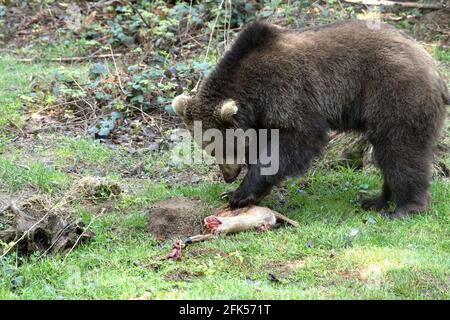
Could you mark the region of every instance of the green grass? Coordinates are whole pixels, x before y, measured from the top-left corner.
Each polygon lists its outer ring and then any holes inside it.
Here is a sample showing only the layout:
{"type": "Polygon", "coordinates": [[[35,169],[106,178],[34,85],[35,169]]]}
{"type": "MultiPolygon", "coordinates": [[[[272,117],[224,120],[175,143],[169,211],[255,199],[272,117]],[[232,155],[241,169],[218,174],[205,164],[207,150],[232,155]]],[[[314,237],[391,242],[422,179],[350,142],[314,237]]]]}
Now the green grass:
{"type": "Polygon", "coordinates": [[[106,165],[114,159],[116,154],[113,150],[99,143],[92,139],[86,138],[77,138],[67,137],[56,144],[56,146],[49,151],[63,163],[73,165],[83,164],[87,165],[98,164],[106,165]]]}
{"type": "Polygon", "coordinates": [[[2,149],[2,141],[8,137],[6,130],[7,127],[15,128],[20,127],[24,124],[24,111],[23,103],[20,98],[22,95],[30,100],[30,85],[36,77],[47,76],[53,74],[57,71],[63,69],[72,72],[80,72],[80,67],[74,64],[66,67],[62,67],[56,64],[40,63],[27,63],[17,62],[13,57],[7,56],[0,57],[0,70],[4,70],[0,75],[0,153],[2,149]]]}
{"type": "Polygon", "coordinates": [[[5,72],[1,72],[0,77],[0,128],[3,128],[12,124],[20,125],[22,121],[21,103],[17,98],[26,88],[31,72],[37,71],[37,67],[31,67],[26,64],[21,64],[13,63],[14,59],[7,57],[2,57],[0,60],[0,70],[5,70],[5,72]]]}
{"type": "Polygon", "coordinates": [[[18,165],[10,160],[2,159],[0,157],[0,191],[5,190],[16,191],[20,189],[26,189],[28,186],[46,192],[51,192],[56,188],[60,188],[68,184],[69,178],[63,173],[56,170],[52,167],[43,163],[35,162],[28,165],[18,165]]]}
{"type": "MultiPolygon", "coordinates": [[[[434,181],[433,186],[434,201],[427,213],[404,221],[392,221],[381,218],[374,212],[363,212],[354,202],[362,185],[368,183],[371,190],[379,187],[379,178],[375,174],[368,176],[361,172],[344,170],[323,174],[310,174],[308,187],[299,192],[301,184],[293,180],[286,184],[288,191],[286,207],[292,208],[280,211],[301,223],[299,228],[282,228],[265,233],[247,232],[209,242],[192,245],[186,249],[180,262],[166,261],[157,263],[152,258],[170,250],[170,242],[161,248],[146,232],[147,219],[144,207],[154,201],[176,195],[199,197],[207,203],[217,205],[217,199],[224,186],[219,184],[209,184],[192,187],[181,186],[174,189],[149,183],[148,189],[132,199],[123,197],[116,206],[128,208],[127,213],[112,212],[95,221],[92,226],[95,236],[92,242],[77,249],[64,261],[62,256],[38,260],[34,258],[24,259],[19,267],[14,267],[15,256],[11,256],[0,265],[0,297],[5,298],[71,299],[130,298],[150,292],[150,298],[225,298],[247,299],[260,298],[274,299],[283,298],[309,299],[318,298],[361,299],[370,298],[449,299],[448,282],[450,262],[448,232],[450,226],[449,215],[450,186],[444,181],[434,181]],[[21,276],[22,285],[12,290],[11,280],[21,276]],[[274,274],[278,281],[269,280],[269,273],[274,274]]],[[[276,191],[267,202],[276,202],[279,197],[276,191]]],[[[83,218],[88,222],[92,216],[84,212],[83,218]]]]}
{"type": "Polygon", "coordinates": [[[450,49],[442,47],[443,46],[435,46],[434,49],[433,53],[435,58],[440,61],[446,62],[450,62],[450,49]]]}

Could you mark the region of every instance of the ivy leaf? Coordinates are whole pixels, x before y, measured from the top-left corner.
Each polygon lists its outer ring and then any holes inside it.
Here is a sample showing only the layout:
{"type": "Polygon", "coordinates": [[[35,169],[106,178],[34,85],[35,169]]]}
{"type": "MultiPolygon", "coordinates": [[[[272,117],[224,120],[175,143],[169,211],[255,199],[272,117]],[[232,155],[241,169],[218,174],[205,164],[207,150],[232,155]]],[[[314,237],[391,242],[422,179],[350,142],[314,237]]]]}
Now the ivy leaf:
{"type": "Polygon", "coordinates": [[[375,217],[374,219],[371,215],[368,219],[365,219],[363,220],[364,224],[376,224],[376,222],[375,217]]]}
{"type": "Polygon", "coordinates": [[[209,64],[207,62],[197,63],[199,62],[194,62],[193,65],[194,69],[203,73],[203,76],[207,76],[209,72],[209,64]]]}
{"type": "Polygon", "coordinates": [[[369,186],[368,184],[361,184],[357,187],[361,190],[368,190],[369,186]]]}
{"type": "Polygon", "coordinates": [[[354,237],[359,233],[359,229],[357,228],[352,228],[349,233],[348,236],[350,237],[354,237]]]}
{"type": "Polygon", "coordinates": [[[166,106],[165,107],[165,111],[170,115],[175,115],[175,113],[171,104],[170,104],[166,106]]]}
{"type": "Polygon", "coordinates": [[[121,113],[117,112],[112,112],[111,114],[100,121],[99,125],[95,126],[88,130],[92,135],[93,133],[96,138],[104,138],[108,136],[114,129],[116,125],[117,120],[121,117],[121,113]]]}
{"type": "Polygon", "coordinates": [[[95,77],[98,77],[106,74],[107,73],[107,69],[105,65],[101,63],[95,63],[90,69],[89,73],[95,77]]]}
{"type": "Polygon", "coordinates": [[[138,95],[134,97],[131,100],[132,103],[143,104],[144,102],[144,96],[142,95],[138,95]]]}
{"type": "Polygon", "coordinates": [[[13,290],[17,289],[19,287],[23,286],[24,282],[24,280],[23,276],[18,276],[14,278],[11,281],[11,286],[13,290]]]}

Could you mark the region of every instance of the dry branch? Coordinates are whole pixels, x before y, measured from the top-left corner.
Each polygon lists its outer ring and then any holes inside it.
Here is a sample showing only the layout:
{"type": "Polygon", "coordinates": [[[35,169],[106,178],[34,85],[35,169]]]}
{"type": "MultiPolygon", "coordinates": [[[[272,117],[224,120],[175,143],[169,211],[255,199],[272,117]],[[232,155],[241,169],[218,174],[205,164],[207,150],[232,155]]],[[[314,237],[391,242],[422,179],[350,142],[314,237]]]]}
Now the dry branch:
{"type": "Polygon", "coordinates": [[[447,7],[447,5],[442,3],[429,3],[407,2],[390,1],[384,0],[344,0],[345,3],[360,4],[378,6],[382,5],[387,6],[399,6],[405,8],[409,8],[430,9],[442,9],[447,7]]]}
{"type": "Polygon", "coordinates": [[[135,13],[137,13],[142,22],[146,25],[149,30],[153,29],[152,28],[152,27],[146,20],[142,15],[138,9],[130,2],[132,1],[127,1],[127,3],[132,9],[135,13]]]}
{"type": "Polygon", "coordinates": [[[93,55],[82,57],[61,58],[52,58],[48,59],[36,58],[27,58],[17,59],[17,61],[22,62],[34,62],[38,61],[53,62],[68,62],[83,61],[95,58],[100,58],[119,57],[123,55],[119,53],[114,53],[116,54],[107,54],[93,55]]]}

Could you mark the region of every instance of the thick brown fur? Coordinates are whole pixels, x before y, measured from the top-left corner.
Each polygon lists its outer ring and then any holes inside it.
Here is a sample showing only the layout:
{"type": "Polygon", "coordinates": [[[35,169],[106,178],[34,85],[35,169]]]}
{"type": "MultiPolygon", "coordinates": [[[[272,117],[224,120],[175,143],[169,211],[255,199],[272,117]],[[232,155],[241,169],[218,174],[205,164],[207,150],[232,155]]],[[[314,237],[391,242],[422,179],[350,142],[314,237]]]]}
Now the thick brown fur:
{"type": "Polygon", "coordinates": [[[433,59],[421,46],[412,39],[389,25],[382,24],[380,29],[369,29],[364,21],[351,21],[295,31],[283,29],[266,23],[256,22],[245,28],[210,75],[202,84],[198,92],[186,108],[185,120],[188,124],[195,120],[203,121],[203,128],[280,129],[280,171],[274,176],[261,176],[259,164],[249,164],[247,174],[239,188],[229,195],[231,207],[242,207],[256,202],[270,191],[271,187],[288,176],[299,175],[307,170],[313,158],[318,156],[327,144],[329,130],[348,131],[357,131],[365,134],[374,147],[374,154],[384,176],[383,193],[377,198],[364,201],[362,205],[366,208],[384,209],[390,200],[396,203],[396,209],[392,217],[402,217],[412,213],[425,210],[429,204],[430,173],[434,147],[445,118],[445,105],[450,98],[446,84],[436,69],[433,59]],[[227,99],[235,100],[239,110],[233,117],[233,121],[224,123],[218,115],[217,106],[227,99]]]}

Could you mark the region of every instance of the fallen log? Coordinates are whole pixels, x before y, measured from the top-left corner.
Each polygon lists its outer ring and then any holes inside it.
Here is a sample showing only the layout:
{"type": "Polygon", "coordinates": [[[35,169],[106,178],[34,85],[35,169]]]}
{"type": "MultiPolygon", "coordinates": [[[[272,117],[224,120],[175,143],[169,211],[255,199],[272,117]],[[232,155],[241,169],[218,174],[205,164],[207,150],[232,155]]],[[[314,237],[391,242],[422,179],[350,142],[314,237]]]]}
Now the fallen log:
{"type": "Polygon", "coordinates": [[[380,5],[389,6],[399,6],[405,8],[431,9],[443,9],[447,7],[447,4],[441,3],[430,3],[408,2],[390,1],[386,0],[344,0],[344,2],[354,4],[360,4],[376,6],[382,6],[380,5]]]}
{"type": "Polygon", "coordinates": [[[22,58],[16,59],[16,61],[21,62],[35,62],[39,61],[48,62],[58,62],[62,63],[66,62],[80,62],[92,59],[105,58],[109,58],[120,57],[123,55],[119,53],[114,53],[116,54],[105,54],[93,55],[82,57],[72,57],[68,58],[64,57],[58,58],[22,58]]]}

